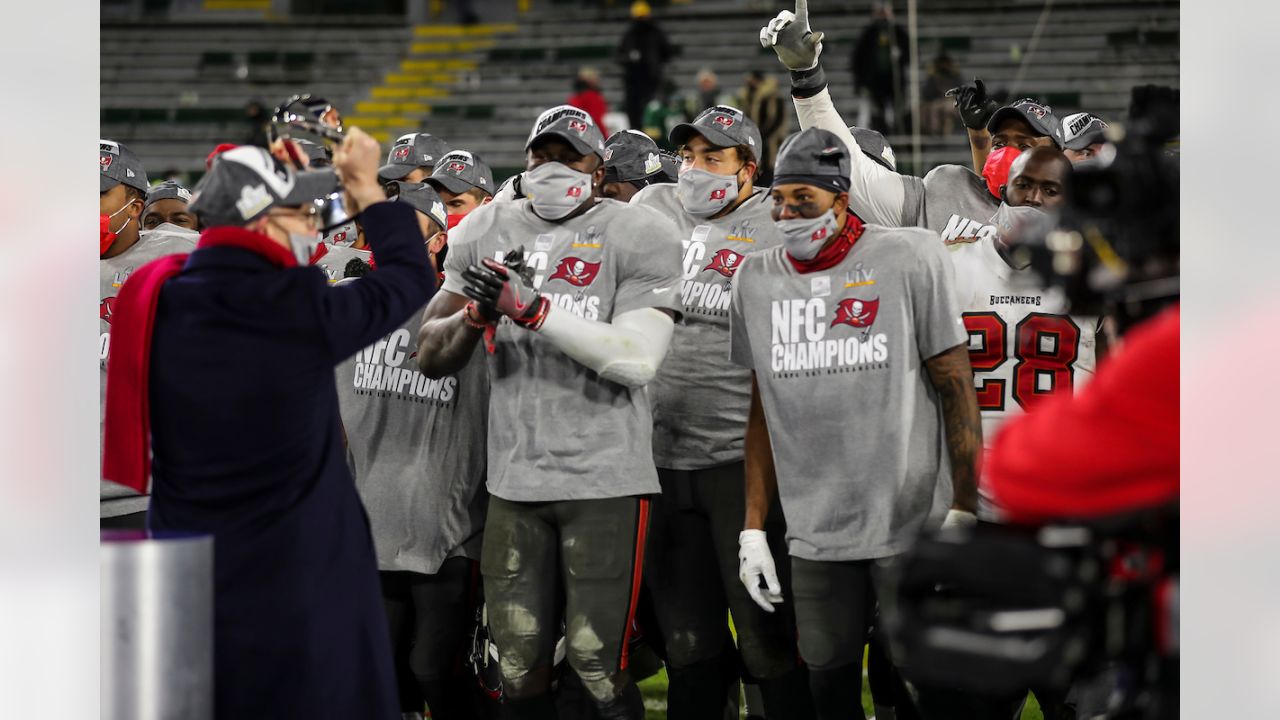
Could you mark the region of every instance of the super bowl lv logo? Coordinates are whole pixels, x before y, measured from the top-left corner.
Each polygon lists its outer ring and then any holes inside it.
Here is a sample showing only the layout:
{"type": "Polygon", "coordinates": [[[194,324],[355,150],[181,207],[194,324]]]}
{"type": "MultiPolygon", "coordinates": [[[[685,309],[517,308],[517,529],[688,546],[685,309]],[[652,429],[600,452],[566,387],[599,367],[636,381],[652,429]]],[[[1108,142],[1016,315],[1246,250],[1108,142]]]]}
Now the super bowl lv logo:
{"type": "Polygon", "coordinates": [[[837,306],[834,319],[828,321],[828,309],[823,297],[810,299],[776,300],[771,302],[771,332],[770,367],[774,373],[795,373],[821,371],[829,374],[856,367],[866,370],[886,362],[888,355],[888,342],[885,333],[871,334],[869,330],[863,333],[841,337],[835,332],[838,326],[869,327],[878,311],[878,298],[870,308],[869,301],[846,299],[837,306]],[[855,310],[854,302],[862,303],[855,310]]]}

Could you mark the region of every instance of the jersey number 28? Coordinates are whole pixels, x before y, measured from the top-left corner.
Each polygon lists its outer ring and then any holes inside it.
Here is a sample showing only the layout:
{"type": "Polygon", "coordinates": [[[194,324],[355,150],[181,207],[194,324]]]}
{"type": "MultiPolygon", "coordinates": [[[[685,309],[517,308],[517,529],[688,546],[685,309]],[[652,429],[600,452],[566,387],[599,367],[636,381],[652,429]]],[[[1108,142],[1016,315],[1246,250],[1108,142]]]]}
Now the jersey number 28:
{"type": "MultiPolygon", "coordinates": [[[[1014,354],[1016,361],[1012,375],[1012,396],[1021,407],[1028,410],[1045,398],[1061,392],[1071,392],[1073,385],[1073,365],[1079,354],[1080,328],[1067,316],[1031,312],[1015,328],[1014,354]]],[[[970,358],[974,373],[993,372],[1008,360],[1007,323],[995,312],[971,312],[962,315],[969,336],[978,340],[976,344],[971,341],[970,358]]],[[[1002,378],[975,378],[979,409],[999,411],[1006,409],[1007,380],[1002,378]]]]}

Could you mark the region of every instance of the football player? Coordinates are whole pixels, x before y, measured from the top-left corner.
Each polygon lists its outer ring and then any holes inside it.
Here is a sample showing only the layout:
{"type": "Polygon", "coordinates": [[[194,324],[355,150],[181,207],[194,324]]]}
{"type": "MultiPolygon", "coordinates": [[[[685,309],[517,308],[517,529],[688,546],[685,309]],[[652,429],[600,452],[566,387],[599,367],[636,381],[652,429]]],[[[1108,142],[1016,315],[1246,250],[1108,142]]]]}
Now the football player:
{"type": "Polygon", "coordinates": [[[633,130],[622,130],[609,137],[605,146],[605,177],[600,192],[605,197],[629,203],[639,191],[651,184],[669,182],[663,171],[661,150],[647,134],[633,130]]]}
{"type": "Polygon", "coordinates": [[[445,205],[450,230],[465,216],[480,206],[492,201],[495,189],[491,168],[477,155],[465,150],[454,150],[442,156],[432,173],[425,181],[438,192],[445,205]]]}
{"type": "Polygon", "coordinates": [[[194,231],[198,230],[195,215],[189,211],[188,207],[191,197],[191,191],[174,181],[165,181],[148,189],[142,215],[142,229],[146,231],[158,230],[185,230],[194,231]]]}
{"type": "Polygon", "coordinates": [[[954,295],[952,266],[935,234],[922,229],[866,225],[849,207],[851,152],[835,133],[813,127],[789,138],[780,151],[771,197],[782,246],[747,256],[735,279],[731,309],[731,351],[734,362],[752,371],[754,380],[745,441],[747,513],[740,539],[741,581],[751,596],[764,606],[785,600],[765,528],[770,506],[779,496],[787,519],[787,539],[800,652],[808,667],[814,705],[821,720],[861,718],[862,657],[873,597],[884,565],[906,549],[920,531],[940,523],[973,524],[977,501],[975,477],[982,436],[964,330],[954,295]]]}
{"type": "Polygon", "coordinates": [[[540,114],[526,142],[527,165],[521,182],[525,198],[483,205],[455,228],[442,291],[428,306],[419,338],[419,365],[430,378],[442,377],[467,366],[482,336],[493,349],[486,357],[491,384],[488,442],[489,505],[481,561],[490,631],[502,654],[501,673],[508,714],[515,719],[556,717],[550,695],[554,647],[563,606],[567,660],[605,718],[643,719],[643,701],[628,673],[627,637],[641,578],[650,496],[660,490],[652,460],[652,417],[645,388],[665,357],[680,304],[678,235],[672,223],[651,210],[597,197],[604,173],[604,139],[585,111],[562,105],[540,114]]]}
{"type": "MultiPolygon", "coordinates": [[[[103,427],[106,386],[106,371],[110,350],[111,326],[116,295],[133,270],[159,257],[192,251],[198,238],[196,231],[174,225],[156,223],[148,233],[140,229],[140,222],[147,204],[149,185],[145,170],[139,158],[127,146],[104,138],[100,143],[100,319],[99,354],[101,376],[100,393],[100,433],[103,427]]],[[[100,480],[100,527],[142,529],[145,525],[148,498],[118,484],[100,480]]],[[[172,187],[163,184],[157,187],[160,194],[169,194],[172,187]]]]}
{"type": "MultiPolygon", "coordinates": [[[[654,400],[654,457],[663,494],[656,498],[645,575],[668,656],[668,715],[674,720],[710,718],[724,705],[724,687],[734,679],[726,674],[726,613],[731,611],[744,667],[760,686],[768,718],[813,717],[803,672],[796,661],[794,617],[790,603],[775,612],[773,605],[757,606],[737,581],[737,537],[745,508],[743,476],[743,445],[750,394],[750,373],[729,362],[729,301],[736,272],[749,253],[767,250],[782,242],[770,216],[771,203],[766,190],[755,186],[762,143],[756,124],[736,108],[721,105],[706,109],[692,122],[675,126],[669,136],[683,158],[678,182],[644,188],[632,201],[674,220],[683,244],[683,302],[686,321],[676,328],[668,356],[649,390],[654,400]]],[[[775,504],[768,515],[768,537],[776,552],[783,552],[786,529],[781,510],[775,504]]],[[[789,581],[783,564],[781,583],[789,581]]]]}

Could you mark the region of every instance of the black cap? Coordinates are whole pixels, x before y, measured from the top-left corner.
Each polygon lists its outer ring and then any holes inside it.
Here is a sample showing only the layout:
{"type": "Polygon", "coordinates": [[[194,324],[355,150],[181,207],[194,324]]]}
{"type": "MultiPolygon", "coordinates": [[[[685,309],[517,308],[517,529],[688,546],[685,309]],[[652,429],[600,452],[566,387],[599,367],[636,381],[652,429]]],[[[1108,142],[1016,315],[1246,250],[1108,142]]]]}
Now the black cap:
{"type": "Polygon", "coordinates": [[[525,146],[526,151],[539,139],[549,135],[565,140],[579,153],[583,155],[595,153],[603,159],[604,149],[604,141],[602,133],[585,111],[568,105],[561,105],[549,109],[540,114],[533,126],[525,146]]]}
{"type": "Polygon", "coordinates": [[[220,154],[217,160],[195,188],[189,207],[206,227],[229,225],[243,226],[264,214],[272,207],[295,207],[320,202],[337,190],[337,178],[332,168],[298,173],[276,159],[265,149],[253,146],[240,146],[220,154]]]}
{"type": "Polygon", "coordinates": [[[465,150],[453,150],[441,157],[437,163],[431,176],[424,181],[431,185],[438,191],[442,189],[455,194],[459,194],[477,188],[491,196],[495,191],[491,168],[477,155],[465,150]]]}
{"type": "Polygon", "coordinates": [[[677,147],[685,145],[694,134],[704,137],[714,147],[721,148],[745,145],[751,149],[754,158],[759,162],[762,152],[762,142],[760,133],[755,123],[740,110],[726,105],[719,105],[706,109],[691,123],[682,123],[674,127],[669,134],[669,141],[677,147]]]}
{"type": "Polygon", "coordinates": [[[175,181],[168,180],[151,187],[147,191],[143,209],[158,201],[169,199],[177,199],[189,204],[192,197],[191,191],[175,181]]]}
{"type": "Polygon", "coordinates": [[[605,182],[628,182],[646,179],[663,171],[659,146],[647,135],[636,130],[623,130],[613,134],[606,142],[604,152],[605,182]]]}
{"type": "Polygon", "coordinates": [[[1037,134],[1049,137],[1060,150],[1063,146],[1062,125],[1049,105],[1041,103],[1031,98],[1025,98],[998,109],[989,119],[987,127],[989,133],[994,134],[1001,123],[1010,118],[1025,120],[1037,134]]]}
{"type": "Polygon", "coordinates": [[[896,173],[896,155],[885,137],[877,131],[870,129],[850,125],[849,130],[862,152],[879,164],[896,173]]]}
{"type": "Polygon", "coordinates": [[[409,133],[398,138],[389,151],[385,165],[378,170],[378,178],[384,182],[403,179],[415,169],[421,167],[433,169],[440,158],[449,152],[449,147],[443,140],[428,133],[409,133]]]}
{"type": "Polygon", "coordinates": [[[100,139],[100,193],[104,193],[121,183],[134,188],[144,193],[149,190],[149,183],[141,161],[132,151],[122,144],[110,140],[100,139]]]}
{"type": "Polygon", "coordinates": [[[395,181],[385,186],[388,197],[407,204],[437,223],[439,230],[447,229],[447,213],[443,202],[435,189],[426,183],[409,183],[401,181],[395,181]]]}
{"type": "Polygon", "coordinates": [[[1106,122],[1096,116],[1085,112],[1070,115],[1063,119],[1062,125],[1065,149],[1076,150],[1083,150],[1092,144],[1106,142],[1106,130],[1109,126],[1106,122]]]}
{"type": "Polygon", "coordinates": [[[848,149],[844,142],[832,132],[814,126],[788,137],[780,147],[775,166],[773,185],[796,183],[812,185],[836,192],[847,192],[850,188],[851,162],[848,149]]]}

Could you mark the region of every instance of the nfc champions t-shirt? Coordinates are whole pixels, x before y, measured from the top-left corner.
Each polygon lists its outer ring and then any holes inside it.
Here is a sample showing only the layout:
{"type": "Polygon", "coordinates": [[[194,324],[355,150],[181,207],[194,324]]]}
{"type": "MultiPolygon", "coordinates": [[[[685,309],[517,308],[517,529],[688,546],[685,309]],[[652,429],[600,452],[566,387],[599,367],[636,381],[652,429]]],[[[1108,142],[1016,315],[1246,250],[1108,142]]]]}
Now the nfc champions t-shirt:
{"type": "Polygon", "coordinates": [[[920,224],[930,230],[940,235],[944,243],[948,245],[963,237],[994,237],[996,229],[989,220],[1000,206],[1000,200],[991,194],[984,179],[966,167],[958,165],[942,165],[931,170],[923,180],[925,193],[924,216],[920,224]]]}
{"type": "Polygon", "coordinates": [[[742,460],[743,440],[750,399],[750,372],[729,361],[729,306],[734,275],[747,255],[780,245],[781,239],[770,216],[771,200],[763,189],[726,216],[712,220],[695,218],[684,211],[677,197],[676,184],[658,184],[642,189],[632,200],[632,204],[651,207],[675,222],[683,248],[682,300],[685,320],[676,326],[667,356],[649,389],[654,405],[654,458],[658,467],[682,470],[700,469],[742,460]]]}
{"type": "MultiPolygon", "coordinates": [[[[99,354],[101,376],[100,383],[100,437],[103,430],[106,390],[106,368],[109,357],[112,316],[116,297],[121,287],[134,270],[158,258],[173,254],[193,252],[199,237],[199,233],[165,223],[153,230],[141,232],[138,241],[123,253],[112,258],[100,259],[100,321],[99,354]]],[[[110,517],[143,511],[147,508],[147,499],[120,485],[100,479],[100,517],[110,517]]]]}
{"type": "Polygon", "coordinates": [[[953,269],[936,234],[920,229],[869,225],[841,263],[825,271],[798,274],[780,248],[749,256],[738,271],[731,308],[732,360],[755,371],[774,454],[780,498],[787,520],[789,554],[815,561],[843,561],[885,557],[904,551],[931,517],[939,522],[952,501],[949,460],[941,419],[941,402],[928,376],[924,361],[967,340],[953,290],[953,269]]]}
{"type": "Polygon", "coordinates": [[[380,570],[434,574],[446,558],[459,555],[478,560],[487,496],[484,489],[486,424],[490,383],[478,347],[470,363],[458,372],[439,379],[430,379],[418,370],[416,340],[422,317],[417,312],[400,328],[340,364],[335,371],[341,416],[356,484],[368,514],[380,570]]]}
{"type": "MultiPolygon", "coordinates": [[[[652,416],[645,388],[632,389],[605,379],[569,357],[537,333],[503,320],[496,329],[494,354],[486,355],[491,379],[488,451],[488,488],[493,495],[512,501],[547,501],[617,497],[659,492],[652,456],[652,416]]],[[[471,213],[452,231],[442,290],[463,295],[462,270],[486,257],[500,260],[509,251],[523,246],[535,286],[555,305],[551,312],[569,312],[606,324],[622,313],[643,308],[667,309],[680,314],[680,237],[671,222],[652,210],[603,199],[584,214],[558,224],[534,216],[528,199],[486,204],[471,213]]]]}

